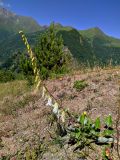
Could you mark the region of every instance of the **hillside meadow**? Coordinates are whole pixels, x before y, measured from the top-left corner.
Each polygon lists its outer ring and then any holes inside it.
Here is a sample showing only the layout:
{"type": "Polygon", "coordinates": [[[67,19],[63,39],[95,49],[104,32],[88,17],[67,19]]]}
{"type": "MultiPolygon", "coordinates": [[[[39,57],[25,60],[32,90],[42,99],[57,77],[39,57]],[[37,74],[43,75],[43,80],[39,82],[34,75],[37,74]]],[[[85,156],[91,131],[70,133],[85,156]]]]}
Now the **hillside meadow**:
{"type": "MultiPolygon", "coordinates": [[[[56,131],[56,126],[49,107],[44,104],[46,103],[41,96],[41,89],[36,94],[34,91],[34,86],[29,87],[26,80],[17,81],[19,80],[15,81],[0,84],[0,155],[2,160],[5,159],[20,159],[35,160],[39,159],[50,160],[56,159],[63,160],[71,159],[72,160],[78,160],[81,156],[83,160],[84,159],[93,159],[100,160],[103,154],[104,145],[90,144],[91,147],[87,147],[80,149],[75,150],[77,144],[69,144],[68,141],[67,136],[60,137],[56,131]]],[[[119,95],[120,71],[119,66],[115,68],[103,69],[94,69],[94,71],[86,71],[84,74],[79,71],[74,71],[73,73],[57,78],[46,80],[44,82],[49,91],[61,104],[63,108],[69,110],[72,116],[81,115],[85,110],[88,116],[94,120],[99,116],[103,127],[104,118],[110,114],[113,119],[113,127],[116,132],[116,125],[118,121],[119,95]],[[78,84],[74,85],[76,81],[81,82],[82,86],[78,84]],[[82,84],[83,80],[87,85],[82,84]]],[[[111,151],[110,156],[115,160],[119,159],[118,151],[117,147],[119,147],[117,134],[115,131],[114,136],[114,146],[111,151]]],[[[118,123],[118,131],[120,128],[120,123],[118,123]]],[[[73,125],[77,125],[78,123],[72,122],[73,125]]]]}

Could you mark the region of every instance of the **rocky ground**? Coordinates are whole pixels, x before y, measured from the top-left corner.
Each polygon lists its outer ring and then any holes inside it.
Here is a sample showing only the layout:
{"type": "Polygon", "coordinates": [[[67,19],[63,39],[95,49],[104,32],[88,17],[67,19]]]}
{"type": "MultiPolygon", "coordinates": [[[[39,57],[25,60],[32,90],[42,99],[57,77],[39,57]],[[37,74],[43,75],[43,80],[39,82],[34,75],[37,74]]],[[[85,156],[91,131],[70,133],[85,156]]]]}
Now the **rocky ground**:
{"type": "MultiPolygon", "coordinates": [[[[1,158],[6,155],[17,155],[21,156],[23,151],[27,149],[27,154],[29,154],[29,150],[33,151],[39,146],[41,149],[41,157],[34,159],[55,160],[68,160],[66,159],[77,160],[78,158],[66,144],[61,150],[58,144],[51,144],[51,137],[49,132],[51,128],[51,126],[49,122],[51,113],[49,107],[46,107],[40,95],[40,93],[36,94],[32,91],[29,96],[32,97],[32,101],[31,101],[22,108],[18,107],[14,114],[6,114],[0,113],[0,156],[1,158]]],[[[72,75],[53,80],[49,80],[45,82],[48,89],[55,98],[59,101],[63,108],[67,108],[71,112],[75,113],[80,114],[85,111],[94,119],[99,116],[103,119],[106,115],[111,114],[114,120],[114,126],[117,118],[117,112],[119,104],[120,76],[120,69],[112,69],[110,70],[103,70],[96,72],[89,72],[84,74],[76,73],[72,75]],[[85,80],[88,85],[84,90],[77,92],[73,85],[76,80],[85,80]]],[[[115,160],[119,160],[115,151],[113,156],[115,160]]],[[[20,98],[16,96],[15,101],[20,98]]],[[[119,125],[119,132],[120,130],[120,123],[119,125]]],[[[1,100],[4,101],[5,99],[1,100]]]]}

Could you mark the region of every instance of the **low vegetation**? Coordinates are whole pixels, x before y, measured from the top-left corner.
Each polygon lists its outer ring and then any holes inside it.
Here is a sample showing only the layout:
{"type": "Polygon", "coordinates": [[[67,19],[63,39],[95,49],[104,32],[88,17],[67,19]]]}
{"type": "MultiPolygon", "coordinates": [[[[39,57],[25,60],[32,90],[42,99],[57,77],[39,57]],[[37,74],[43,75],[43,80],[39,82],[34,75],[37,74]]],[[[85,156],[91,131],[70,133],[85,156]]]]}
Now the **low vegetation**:
{"type": "Polygon", "coordinates": [[[4,70],[0,70],[0,82],[6,82],[15,80],[15,74],[10,71],[11,70],[8,71],[4,70]]]}
{"type": "Polygon", "coordinates": [[[78,80],[74,82],[73,88],[74,88],[78,91],[80,91],[84,89],[84,88],[88,86],[87,82],[86,82],[83,80],[78,80]]]}

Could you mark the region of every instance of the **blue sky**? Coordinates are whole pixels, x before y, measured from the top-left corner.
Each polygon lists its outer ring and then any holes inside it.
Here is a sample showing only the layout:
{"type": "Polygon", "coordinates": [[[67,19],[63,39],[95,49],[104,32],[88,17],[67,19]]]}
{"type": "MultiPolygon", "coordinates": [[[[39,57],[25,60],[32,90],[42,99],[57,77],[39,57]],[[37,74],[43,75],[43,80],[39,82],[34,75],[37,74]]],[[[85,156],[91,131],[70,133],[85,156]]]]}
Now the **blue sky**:
{"type": "Polygon", "coordinates": [[[0,4],[8,8],[16,13],[20,15],[29,16],[33,17],[36,20],[42,25],[46,25],[50,24],[51,21],[58,22],[64,25],[71,26],[72,26],[78,29],[85,29],[93,27],[98,27],[102,29],[106,34],[116,37],[120,38],[120,0],[0,0],[0,4]]]}

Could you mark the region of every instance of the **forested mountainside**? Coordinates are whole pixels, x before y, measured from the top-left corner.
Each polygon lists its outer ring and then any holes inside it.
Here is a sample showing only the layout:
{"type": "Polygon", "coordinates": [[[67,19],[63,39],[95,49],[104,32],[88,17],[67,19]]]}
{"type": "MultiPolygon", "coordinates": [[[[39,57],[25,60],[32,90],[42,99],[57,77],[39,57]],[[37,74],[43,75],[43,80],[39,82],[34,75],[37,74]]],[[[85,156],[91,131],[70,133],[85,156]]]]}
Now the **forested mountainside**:
{"type": "MultiPolygon", "coordinates": [[[[95,63],[104,64],[109,63],[110,59],[114,65],[116,64],[120,64],[120,40],[109,36],[107,35],[97,27],[88,29],[89,30],[80,30],[80,31],[71,27],[65,27],[58,23],[56,23],[55,26],[56,31],[58,36],[62,35],[65,47],[66,46],[67,46],[74,58],[79,62],[85,63],[89,63],[93,65],[95,63]]],[[[43,33],[47,30],[48,26],[44,27],[39,25],[36,21],[29,17],[27,17],[19,16],[3,8],[0,8],[0,62],[1,66],[5,66],[9,67],[12,62],[14,59],[13,58],[15,54],[19,54],[17,53],[25,51],[25,47],[18,33],[20,31],[18,30],[23,30],[27,35],[30,44],[31,44],[33,48],[37,42],[38,38],[43,33]]]]}

